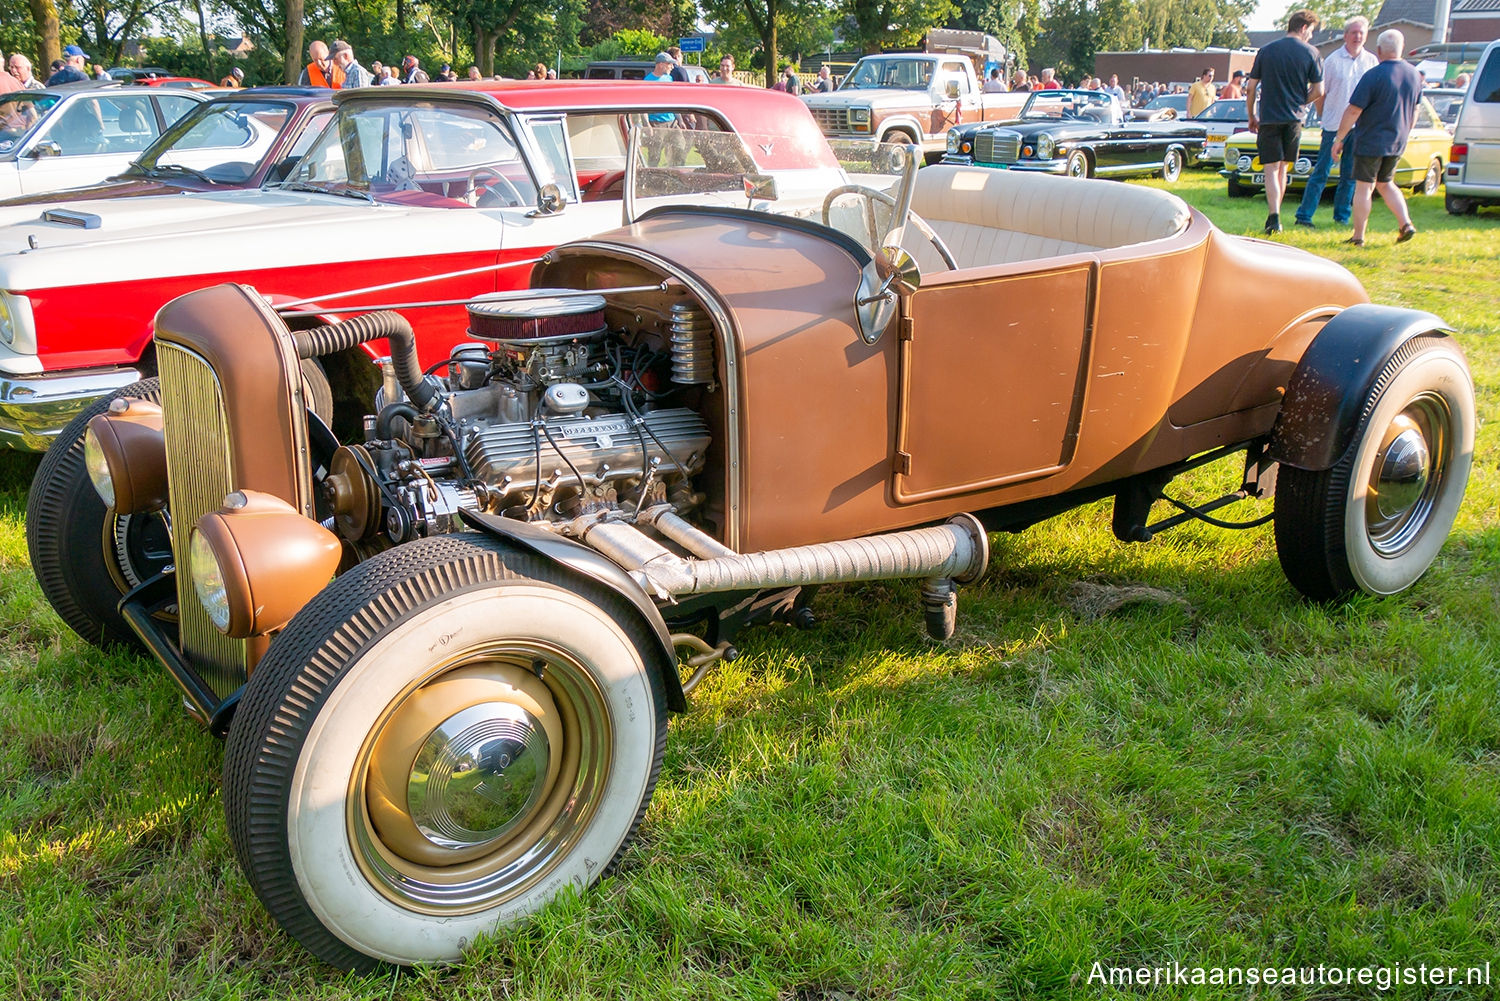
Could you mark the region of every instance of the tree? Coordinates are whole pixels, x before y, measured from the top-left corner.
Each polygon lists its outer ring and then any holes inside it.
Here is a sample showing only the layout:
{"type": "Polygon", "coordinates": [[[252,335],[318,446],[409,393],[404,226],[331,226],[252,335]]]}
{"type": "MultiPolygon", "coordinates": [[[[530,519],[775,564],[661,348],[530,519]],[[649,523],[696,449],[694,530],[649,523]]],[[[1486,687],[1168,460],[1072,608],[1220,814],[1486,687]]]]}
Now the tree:
{"type": "Polygon", "coordinates": [[[1372,21],[1382,6],[1384,0],[1313,0],[1307,3],[1294,3],[1284,11],[1278,23],[1284,26],[1294,11],[1301,9],[1312,10],[1319,18],[1320,24],[1326,28],[1342,29],[1346,21],[1355,16],[1363,16],[1372,21]]]}
{"type": "Polygon", "coordinates": [[[951,0],[843,0],[839,11],[845,15],[844,41],[865,53],[879,52],[885,49],[916,45],[931,27],[949,25],[958,14],[958,9],[951,0]]]}
{"type": "Polygon", "coordinates": [[[180,5],[174,0],[128,0],[122,3],[117,0],[75,0],[70,19],[81,29],[81,33],[88,41],[89,52],[95,61],[105,65],[118,64],[126,41],[141,30],[149,21],[163,12],[175,13],[180,5]]]}
{"type": "Polygon", "coordinates": [[[283,64],[283,83],[294,84],[298,80],[303,65],[302,56],[305,20],[307,13],[304,0],[223,0],[224,5],[230,10],[251,37],[281,53],[283,64]]]}
{"type": "Polygon", "coordinates": [[[1027,57],[1040,28],[1041,0],[957,0],[957,15],[952,26],[988,33],[997,38],[1015,58],[1018,66],[1025,66],[1027,57]]]}
{"type": "Polygon", "coordinates": [[[720,36],[723,47],[730,50],[759,47],[764,58],[767,87],[775,83],[782,58],[780,47],[782,37],[794,39],[795,52],[818,51],[831,36],[835,8],[825,0],[702,0],[701,9],[705,18],[721,27],[720,36]]]}
{"type": "Polygon", "coordinates": [[[38,77],[45,80],[50,64],[61,57],[60,20],[55,0],[28,0],[34,24],[38,45],[37,55],[39,60],[36,66],[38,77]]]}

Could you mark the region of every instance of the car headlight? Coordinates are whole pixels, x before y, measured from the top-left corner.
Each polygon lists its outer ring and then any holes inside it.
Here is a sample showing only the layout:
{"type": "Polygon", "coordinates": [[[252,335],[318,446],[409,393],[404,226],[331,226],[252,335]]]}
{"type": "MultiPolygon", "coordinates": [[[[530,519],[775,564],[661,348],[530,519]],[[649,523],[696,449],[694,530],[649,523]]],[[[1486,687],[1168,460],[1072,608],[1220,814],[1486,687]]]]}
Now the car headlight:
{"type": "Polygon", "coordinates": [[[1298,174],[1309,174],[1312,169],[1312,161],[1305,157],[1299,157],[1294,164],[1294,172],[1298,174]]]}
{"type": "Polygon", "coordinates": [[[1049,133],[1042,133],[1037,137],[1036,150],[1036,155],[1042,159],[1052,159],[1056,149],[1054,139],[1049,133]]]}
{"type": "Polygon", "coordinates": [[[115,494],[112,475],[109,464],[93,428],[89,426],[84,433],[84,463],[87,474],[95,490],[108,508],[113,508],[115,503],[115,494]]]}
{"type": "Polygon", "coordinates": [[[34,349],[31,324],[32,314],[29,300],[26,296],[0,291],[0,343],[23,353],[31,353],[34,349]]]}
{"type": "Polygon", "coordinates": [[[231,616],[224,574],[207,536],[195,529],[190,535],[188,562],[195,593],[216,628],[222,632],[228,630],[231,616]]]}
{"type": "Polygon", "coordinates": [[[871,117],[871,109],[868,107],[855,107],[849,109],[849,119],[851,123],[862,124],[869,124],[871,117]]]}
{"type": "Polygon", "coordinates": [[[1243,170],[1249,170],[1252,165],[1252,157],[1247,154],[1241,154],[1236,162],[1238,169],[1243,170]]]}
{"type": "Polygon", "coordinates": [[[146,400],[122,397],[111,401],[108,412],[94,417],[89,421],[84,438],[85,468],[94,487],[106,505],[122,516],[160,510],[166,506],[168,497],[166,458],[161,407],[146,400]]]}
{"type": "Polygon", "coordinates": [[[960,141],[958,133],[954,130],[950,129],[947,135],[946,145],[948,153],[958,153],[960,141]]]}
{"type": "Polygon", "coordinates": [[[188,564],[196,595],[217,629],[238,640],[263,635],[285,624],[328,583],[339,565],[342,549],[338,537],[279,498],[259,491],[243,490],[227,495],[221,508],[200,518],[190,534],[188,564]]]}

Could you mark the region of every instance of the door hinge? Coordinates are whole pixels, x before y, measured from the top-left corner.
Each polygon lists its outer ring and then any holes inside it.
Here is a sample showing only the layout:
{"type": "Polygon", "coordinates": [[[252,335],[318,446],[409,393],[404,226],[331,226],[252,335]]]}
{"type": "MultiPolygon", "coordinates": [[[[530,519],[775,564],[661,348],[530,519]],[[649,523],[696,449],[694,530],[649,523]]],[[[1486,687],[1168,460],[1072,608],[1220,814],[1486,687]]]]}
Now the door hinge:
{"type": "Polygon", "coordinates": [[[909,341],[913,340],[914,330],[914,325],[912,317],[908,316],[901,316],[898,326],[898,339],[901,341],[909,341]]]}
{"type": "Polygon", "coordinates": [[[895,459],[895,472],[899,475],[911,475],[912,467],[912,455],[903,451],[897,451],[895,459]]]}

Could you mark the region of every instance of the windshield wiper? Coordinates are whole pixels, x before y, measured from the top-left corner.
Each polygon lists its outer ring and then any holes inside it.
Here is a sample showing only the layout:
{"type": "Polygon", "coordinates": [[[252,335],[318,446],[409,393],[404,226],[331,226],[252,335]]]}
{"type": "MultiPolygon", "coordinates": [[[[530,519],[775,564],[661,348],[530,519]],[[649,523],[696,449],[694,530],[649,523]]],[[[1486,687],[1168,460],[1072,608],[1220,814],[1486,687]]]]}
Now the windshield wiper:
{"type": "Polygon", "coordinates": [[[358,198],[374,204],[375,198],[368,192],[348,185],[337,189],[310,181],[293,180],[280,183],[278,187],[283,190],[294,191],[306,191],[331,195],[358,198]]]}
{"type": "MultiPolygon", "coordinates": [[[[153,176],[177,174],[186,174],[209,184],[219,183],[201,171],[191,167],[180,164],[158,164],[149,168],[142,168],[148,176],[153,176]]],[[[139,163],[133,165],[139,167],[139,163]]]]}

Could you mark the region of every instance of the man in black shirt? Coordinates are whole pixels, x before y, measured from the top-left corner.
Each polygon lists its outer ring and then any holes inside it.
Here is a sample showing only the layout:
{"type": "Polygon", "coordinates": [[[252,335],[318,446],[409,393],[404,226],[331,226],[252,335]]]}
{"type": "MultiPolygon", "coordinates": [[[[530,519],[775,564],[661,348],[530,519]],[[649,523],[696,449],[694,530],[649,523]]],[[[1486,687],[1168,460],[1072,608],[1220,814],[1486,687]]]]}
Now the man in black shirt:
{"type": "Polygon", "coordinates": [[[1285,191],[1288,162],[1297,158],[1301,136],[1301,124],[1307,105],[1322,95],[1322,67],[1317,51],[1307,42],[1319,23],[1313,11],[1297,10],[1290,16],[1286,36],[1260,49],[1254,60],[1245,89],[1250,129],[1257,132],[1257,148],[1263,166],[1268,210],[1265,231],[1269,235],[1281,230],[1279,213],[1285,191]]]}

